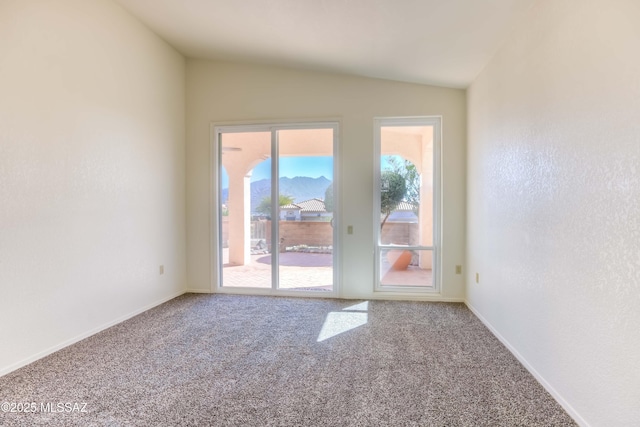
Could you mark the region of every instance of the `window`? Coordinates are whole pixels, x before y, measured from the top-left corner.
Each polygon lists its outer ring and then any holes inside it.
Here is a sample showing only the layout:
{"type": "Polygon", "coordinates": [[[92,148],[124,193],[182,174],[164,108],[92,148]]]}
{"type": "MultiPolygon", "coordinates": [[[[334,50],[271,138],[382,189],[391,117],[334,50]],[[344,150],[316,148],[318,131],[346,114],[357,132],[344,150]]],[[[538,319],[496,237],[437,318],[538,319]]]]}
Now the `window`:
{"type": "Polygon", "coordinates": [[[374,203],[376,286],[376,291],[434,292],[439,290],[440,228],[439,202],[440,192],[440,139],[441,119],[436,117],[412,118],[384,118],[375,120],[375,192],[374,203]]]}

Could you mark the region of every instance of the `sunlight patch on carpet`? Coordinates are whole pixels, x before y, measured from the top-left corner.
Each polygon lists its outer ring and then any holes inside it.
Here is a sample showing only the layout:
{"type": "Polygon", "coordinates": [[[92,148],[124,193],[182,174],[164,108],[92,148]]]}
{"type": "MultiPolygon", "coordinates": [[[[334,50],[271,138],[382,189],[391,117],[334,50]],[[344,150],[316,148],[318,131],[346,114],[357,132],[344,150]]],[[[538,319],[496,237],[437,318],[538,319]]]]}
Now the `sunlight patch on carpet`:
{"type": "Polygon", "coordinates": [[[368,311],[368,307],[369,303],[368,301],[363,301],[365,302],[360,303],[344,308],[343,311],[364,311],[364,312],[368,311]]]}
{"type": "Polygon", "coordinates": [[[328,313],[316,342],[320,342],[366,324],[368,320],[368,314],[360,312],[332,312],[328,313]]]}

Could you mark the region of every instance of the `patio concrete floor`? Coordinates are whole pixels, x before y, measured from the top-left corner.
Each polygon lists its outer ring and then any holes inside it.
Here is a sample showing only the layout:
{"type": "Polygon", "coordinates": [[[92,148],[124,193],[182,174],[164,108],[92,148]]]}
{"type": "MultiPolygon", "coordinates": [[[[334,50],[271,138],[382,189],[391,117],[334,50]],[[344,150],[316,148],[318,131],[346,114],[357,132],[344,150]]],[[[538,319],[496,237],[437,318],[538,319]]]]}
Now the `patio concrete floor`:
{"type": "MultiPolygon", "coordinates": [[[[333,277],[332,254],[322,254],[291,252],[279,253],[279,273],[280,289],[327,292],[332,290],[333,277]]],[[[223,286],[228,287],[259,288],[271,288],[271,254],[251,255],[251,263],[244,265],[229,265],[228,260],[228,249],[224,248],[223,253],[223,270],[222,274],[223,286]]],[[[391,269],[385,261],[382,266],[382,284],[387,285],[414,286],[432,286],[432,270],[424,270],[412,265],[406,270],[398,271],[391,269]]]]}
{"type": "MultiPolygon", "coordinates": [[[[333,279],[332,254],[317,254],[290,252],[280,253],[279,259],[280,263],[279,274],[280,289],[327,292],[332,290],[333,279]]],[[[240,287],[271,288],[271,254],[251,255],[251,263],[244,265],[229,265],[226,248],[222,277],[224,287],[240,287]]]]}

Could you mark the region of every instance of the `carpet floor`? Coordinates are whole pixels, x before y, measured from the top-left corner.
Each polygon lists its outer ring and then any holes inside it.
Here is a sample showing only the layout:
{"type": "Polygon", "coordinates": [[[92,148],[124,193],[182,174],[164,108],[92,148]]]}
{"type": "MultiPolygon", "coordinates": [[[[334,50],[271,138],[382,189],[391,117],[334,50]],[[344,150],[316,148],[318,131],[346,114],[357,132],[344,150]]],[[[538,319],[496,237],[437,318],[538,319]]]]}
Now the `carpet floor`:
{"type": "Polygon", "coordinates": [[[543,426],[571,426],[576,425],[547,392],[463,304],[386,301],[350,301],[346,300],[186,294],[0,378],[0,402],[34,403],[35,412],[0,412],[0,425],[5,426],[543,426]]]}

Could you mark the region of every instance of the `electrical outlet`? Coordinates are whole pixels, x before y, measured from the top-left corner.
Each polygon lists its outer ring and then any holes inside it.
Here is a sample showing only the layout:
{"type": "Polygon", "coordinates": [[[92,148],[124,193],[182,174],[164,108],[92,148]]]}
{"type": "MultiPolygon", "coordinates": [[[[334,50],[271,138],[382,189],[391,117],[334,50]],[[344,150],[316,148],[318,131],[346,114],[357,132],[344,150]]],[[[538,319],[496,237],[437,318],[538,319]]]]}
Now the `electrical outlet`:
{"type": "Polygon", "coordinates": [[[479,273],[476,272],[475,279],[476,283],[479,283],[479,273]]]}
{"type": "Polygon", "coordinates": [[[164,274],[164,265],[160,265],[159,268],[159,274],[162,275],[164,274]]]}
{"type": "Polygon", "coordinates": [[[456,265],[455,268],[455,273],[459,275],[460,274],[462,274],[462,266],[460,265],[456,265]]]}
{"type": "Polygon", "coordinates": [[[347,226],[347,234],[351,234],[349,235],[353,234],[353,227],[354,226],[351,225],[347,226]]]}

